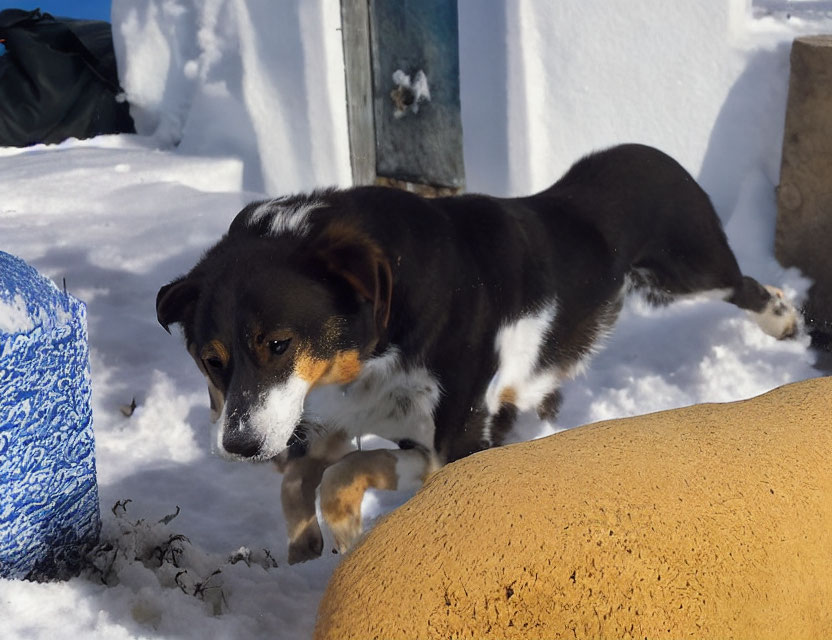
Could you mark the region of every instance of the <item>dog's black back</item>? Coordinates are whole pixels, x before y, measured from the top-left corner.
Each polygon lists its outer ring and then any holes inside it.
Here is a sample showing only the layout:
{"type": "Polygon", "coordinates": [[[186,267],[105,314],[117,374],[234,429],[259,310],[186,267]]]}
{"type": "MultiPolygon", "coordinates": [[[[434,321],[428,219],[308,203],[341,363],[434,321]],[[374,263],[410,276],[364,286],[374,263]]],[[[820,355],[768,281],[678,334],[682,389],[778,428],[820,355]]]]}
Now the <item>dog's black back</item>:
{"type": "MultiPolygon", "coordinates": [[[[340,301],[328,313],[350,316],[352,340],[364,363],[394,351],[402,370],[424,369],[441,392],[431,414],[435,425],[435,449],[446,462],[500,442],[520,409],[534,408],[548,418],[557,409],[559,383],[579,371],[617,317],[625,292],[642,288],[654,302],[668,302],[675,296],[716,289],[740,307],[760,314],[771,301],[771,294],[752,279],[742,276],[708,196],[676,161],[656,149],[631,143],[589,155],[575,164],[555,185],[533,196],[509,199],[473,195],[429,200],[406,192],[380,187],[334,190],[250,205],[237,216],[228,234],[195,268],[190,278],[210,270],[212,283],[226,282],[224,305],[255,276],[276,294],[271,299],[285,301],[285,281],[300,282],[295,300],[301,306],[313,304],[300,291],[312,280],[340,301]],[[374,275],[340,277],[327,275],[333,259],[311,259],[324,253],[320,239],[340,234],[361,242],[336,240],[339,264],[369,250],[373,255],[374,275]],[[524,341],[528,326],[539,334],[533,344],[524,341]],[[302,274],[303,281],[285,277],[288,268],[302,274]],[[357,301],[352,287],[358,279],[363,298],[357,301]],[[369,340],[374,318],[377,333],[369,340]]],[[[189,322],[175,304],[164,304],[174,292],[162,290],[159,307],[162,324],[182,321],[189,339],[189,322]]],[[[204,289],[188,313],[206,306],[204,289]]]]}
{"type": "MultiPolygon", "coordinates": [[[[707,195],[677,162],[655,149],[639,145],[624,145],[583,158],[554,186],[534,196],[507,200],[475,195],[427,200],[405,192],[372,187],[330,193],[331,212],[320,211],[321,219],[331,215],[353,219],[385,249],[392,265],[394,287],[390,326],[379,352],[392,343],[400,349],[406,362],[425,365],[438,379],[444,393],[435,413],[437,448],[449,461],[500,441],[516,413],[508,402],[494,418],[490,438],[483,437],[483,422],[489,417],[482,396],[498,366],[494,342],[497,329],[556,299],[558,312],[539,357],[541,367],[557,366],[567,371],[589,355],[601,334],[612,327],[627,283],[650,290],[657,301],[703,290],[742,288],[742,276],[707,195]]],[[[541,402],[540,412],[546,415],[546,404],[541,402]]]]}

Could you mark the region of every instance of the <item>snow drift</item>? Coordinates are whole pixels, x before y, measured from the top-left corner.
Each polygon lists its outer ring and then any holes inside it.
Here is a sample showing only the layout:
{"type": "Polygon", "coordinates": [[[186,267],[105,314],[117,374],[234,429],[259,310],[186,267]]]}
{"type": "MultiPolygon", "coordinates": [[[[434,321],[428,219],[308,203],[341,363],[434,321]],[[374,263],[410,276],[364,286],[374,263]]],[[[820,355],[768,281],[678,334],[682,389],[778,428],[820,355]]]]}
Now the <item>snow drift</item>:
{"type": "MultiPolygon", "coordinates": [[[[249,199],[350,181],[338,0],[116,0],[113,7],[114,32],[123,80],[141,136],[117,136],[25,150],[0,150],[0,249],[19,255],[87,302],[103,532],[99,571],[60,585],[0,581],[4,634],[10,638],[310,637],[317,604],[338,557],[287,567],[285,526],[279,511],[279,478],[270,467],[226,462],[212,455],[208,405],[203,382],[178,340],[158,327],[153,310],[158,287],[188,270],[249,199]],[[137,407],[130,418],[120,412],[135,396],[137,407]]],[[[547,185],[583,153],[624,140],[651,143],[677,157],[710,190],[745,272],[799,297],[808,284],[794,271],[784,272],[772,258],[777,173],[787,81],[789,40],[795,35],[829,27],[820,15],[753,17],[743,0],[686,4],[639,0],[619,9],[602,0],[460,0],[461,92],[468,189],[516,196],[547,185]]],[[[713,301],[683,303],[655,311],[635,300],[627,306],[614,333],[585,376],[569,384],[556,426],[527,417],[514,436],[518,440],[597,420],[703,402],[743,399],[784,383],[819,375],[806,339],[777,343],[731,306],[713,301]]],[[[408,496],[374,493],[363,503],[368,524],[408,496]]]]}

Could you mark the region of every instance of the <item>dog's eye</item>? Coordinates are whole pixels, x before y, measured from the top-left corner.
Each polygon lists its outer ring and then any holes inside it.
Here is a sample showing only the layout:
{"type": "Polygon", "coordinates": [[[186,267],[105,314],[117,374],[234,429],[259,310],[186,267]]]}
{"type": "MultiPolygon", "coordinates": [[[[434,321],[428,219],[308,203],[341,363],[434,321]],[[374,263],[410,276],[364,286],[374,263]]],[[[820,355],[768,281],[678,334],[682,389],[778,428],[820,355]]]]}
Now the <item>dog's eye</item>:
{"type": "Polygon", "coordinates": [[[203,361],[205,365],[209,368],[218,370],[223,368],[223,361],[218,357],[213,357],[205,358],[203,361]]]}
{"type": "Polygon", "coordinates": [[[270,352],[274,355],[281,355],[285,353],[289,346],[291,339],[287,339],[283,340],[275,340],[269,342],[269,346],[270,352]]]}

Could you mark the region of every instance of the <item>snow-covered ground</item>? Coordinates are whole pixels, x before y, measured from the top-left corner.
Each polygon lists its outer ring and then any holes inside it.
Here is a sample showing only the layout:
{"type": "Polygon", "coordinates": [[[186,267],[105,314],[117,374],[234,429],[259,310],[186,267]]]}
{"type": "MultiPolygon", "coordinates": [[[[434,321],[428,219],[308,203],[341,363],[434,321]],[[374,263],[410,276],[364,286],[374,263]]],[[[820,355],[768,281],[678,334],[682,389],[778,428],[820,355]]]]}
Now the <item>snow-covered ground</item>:
{"type": "MultiPolygon", "coordinates": [[[[227,462],[212,455],[207,392],[178,335],[168,336],[156,322],[154,304],[158,287],[190,268],[204,249],[219,238],[238,209],[253,198],[323,183],[348,183],[345,120],[334,104],[343,99],[343,79],[337,75],[337,1],[286,2],[273,40],[262,38],[273,4],[266,1],[117,0],[113,16],[127,89],[145,106],[139,116],[141,136],[113,136],[22,150],[0,150],[0,249],[22,257],[88,304],[98,473],[104,527],[94,569],[64,584],[35,584],[0,579],[0,618],[3,638],[305,638],[311,635],[318,600],[338,558],[327,550],[320,560],[290,567],[286,561],[286,536],[279,506],[279,475],[270,467],[227,462]],[[121,412],[135,398],[137,406],[131,418],[121,412]],[[303,93],[286,97],[286,82],[303,93]],[[281,60],[276,72],[262,57],[281,60]],[[291,28],[291,43],[277,41],[291,28]]],[[[596,27],[630,32],[634,41],[616,39],[616,81],[604,96],[590,78],[593,65],[603,77],[609,54],[595,42],[577,53],[546,35],[559,24],[571,35],[578,3],[615,15],[608,2],[563,1],[561,14],[552,16],[547,0],[504,3],[498,0],[460,1],[463,121],[469,184],[475,189],[517,194],[551,180],[588,147],[642,138],[675,154],[714,191],[732,244],[745,271],[799,299],[808,285],[795,271],[783,271],[773,259],[774,201],[787,79],[789,37],[826,23],[737,17],[733,1],[721,48],[730,52],[727,71],[713,67],[713,85],[706,72],[655,92],[651,124],[642,137],[634,124],[639,100],[650,100],[650,82],[629,88],[620,74],[641,78],[670,73],[665,48],[673,46],[677,65],[711,47],[707,18],[694,9],[675,20],[690,25],[693,40],[678,43],[638,35],[655,27],[640,21],[650,10],[665,16],[671,3],[642,1],[596,27]],[[685,96],[684,108],[699,100],[708,108],[687,120],[673,110],[668,93],[685,96]],[[621,103],[626,116],[619,127],[602,113],[604,101],[621,103]],[[544,126],[536,110],[552,101],[562,118],[544,126]],[[581,53],[580,69],[564,69],[551,62],[581,53]],[[590,73],[581,93],[572,73],[590,73]],[[502,68],[493,38],[507,46],[502,68]],[[691,130],[705,136],[689,149],[691,130]],[[543,96],[529,89],[535,79],[543,96]],[[762,127],[749,134],[749,121],[762,127]],[[541,149],[547,139],[557,150],[541,149]]],[[[726,401],[752,396],[784,383],[818,375],[806,338],[777,343],[731,306],[713,301],[686,302],[655,311],[635,300],[627,306],[615,332],[586,375],[568,384],[557,426],[525,417],[513,438],[530,438],[596,420],[710,401],[726,401]]],[[[363,503],[368,525],[408,496],[373,493],[363,503]]],[[[584,24],[584,39],[596,32],[584,24]]]]}

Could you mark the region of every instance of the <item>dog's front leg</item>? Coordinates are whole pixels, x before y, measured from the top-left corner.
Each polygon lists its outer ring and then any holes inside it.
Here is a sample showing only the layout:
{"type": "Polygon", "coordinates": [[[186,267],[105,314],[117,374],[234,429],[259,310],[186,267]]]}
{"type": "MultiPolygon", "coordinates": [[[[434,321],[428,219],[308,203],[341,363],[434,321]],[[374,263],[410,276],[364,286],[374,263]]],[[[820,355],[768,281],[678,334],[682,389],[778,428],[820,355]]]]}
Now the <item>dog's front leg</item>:
{"type": "Polygon", "coordinates": [[[351,449],[347,436],[342,432],[337,432],[312,444],[307,454],[296,457],[285,457],[275,460],[275,464],[284,475],[281,487],[281,502],[289,539],[288,556],[289,565],[320,557],[323,549],[323,538],[316,514],[315,502],[317,489],[325,470],[351,449]]]}
{"type": "Polygon", "coordinates": [[[361,504],[365,491],[370,488],[391,490],[417,489],[438,466],[434,454],[421,447],[398,450],[383,449],[351,452],[325,470],[321,481],[320,500],[322,515],[333,534],[338,550],[342,553],[349,549],[361,533],[361,504]]]}

